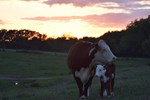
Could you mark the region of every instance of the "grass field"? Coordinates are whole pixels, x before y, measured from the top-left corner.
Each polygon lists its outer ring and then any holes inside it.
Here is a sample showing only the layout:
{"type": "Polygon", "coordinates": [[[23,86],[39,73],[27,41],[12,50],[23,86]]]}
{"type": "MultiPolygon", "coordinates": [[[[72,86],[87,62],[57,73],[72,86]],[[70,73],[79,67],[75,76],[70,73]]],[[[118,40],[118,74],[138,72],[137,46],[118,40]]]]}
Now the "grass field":
{"type": "MultiPolygon", "coordinates": [[[[66,62],[66,58],[67,58],[66,54],[54,53],[42,52],[38,53],[30,52],[32,53],[27,52],[25,53],[21,52],[7,51],[5,52],[0,52],[0,77],[5,77],[3,76],[12,77],[16,79],[17,80],[0,80],[0,100],[77,100],[78,94],[78,90],[75,82],[67,66],[66,62]],[[32,80],[19,80],[23,78],[36,78],[32,80]],[[15,85],[15,82],[18,82],[18,85],[15,85]]],[[[115,96],[110,98],[104,98],[103,100],[150,100],[150,59],[134,58],[119,58],[116,63],[117,64],[116,69],[116,77],[115,92],[115,96]]],[[[89,96],[88,100],[101,100],[99,97],[100,88],[100,84],[99,79],[95,78],[94,78],[90,93],[90,98],[89,96]]]]}

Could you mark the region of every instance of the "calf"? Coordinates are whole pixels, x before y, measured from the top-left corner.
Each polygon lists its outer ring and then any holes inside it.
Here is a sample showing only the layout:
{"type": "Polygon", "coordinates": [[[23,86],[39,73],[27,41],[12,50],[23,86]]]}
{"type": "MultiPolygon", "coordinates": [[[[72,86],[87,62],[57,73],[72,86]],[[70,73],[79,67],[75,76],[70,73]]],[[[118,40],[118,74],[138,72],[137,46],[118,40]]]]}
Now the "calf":
{"type": "Polygon", "coordinates": [[[100,96],[104,97],[108,97],[106,96],[110,97],[112,95],[113,97],[114,93],[114,89],[115,75],[115,64],[114,63],[112,64],[108,64],[104,66],[100,65],[97,65],[96,72],[96,76],[100,78],[101,86],[100,96]]]}

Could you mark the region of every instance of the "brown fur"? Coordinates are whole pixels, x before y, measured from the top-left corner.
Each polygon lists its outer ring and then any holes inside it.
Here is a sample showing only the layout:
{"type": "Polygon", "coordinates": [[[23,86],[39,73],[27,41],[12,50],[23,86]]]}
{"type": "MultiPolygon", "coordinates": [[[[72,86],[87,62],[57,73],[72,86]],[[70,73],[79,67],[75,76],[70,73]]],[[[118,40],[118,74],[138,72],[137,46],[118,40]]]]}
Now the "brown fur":
{"type": "Polygon", "coordinates": [[[95,52],[96,54],[97,48],[97,44],[85,42],[77,42],[76,44],[71,47],[68,53],[68,64],[69,68],[73,71],[80,70],[81,67],[85,67],[84,68],[88,67],[91,62],[91,61],[94,57],[95,52]],[[94,49],[93,53],[90,54],[93,54],[89,56],[89,51],[93,48],[95,47],[95,51],[94,49]]]}
{"type": "Polygon", "coordinates": [[[86,98],[88,94],[87,93],[89,87],[91,86],[93,77],[94,77],[95,69],[94,65],[90,70],[91,75],[90,76],[88,80],[84,85],[81,80],[81,79],[75,76],[75,71],[79,71],[81,68],[85,68],[89,67],[89,65],[94,57],[95,53],[97,52],[98,46],[98,45],[93,43],[87,42],[78,42],[70,48],[68,55],[68,65],[72,72],[75,80],[76,80],[78,88],[79,88],[79,97],[83,96],[83,94],[86,98]],[[92,55],[89,55],[89,52],[92,48],[96,48],[90,53],[92,55]],[[84,91],[83,89],[84,87],[84,91]]]}

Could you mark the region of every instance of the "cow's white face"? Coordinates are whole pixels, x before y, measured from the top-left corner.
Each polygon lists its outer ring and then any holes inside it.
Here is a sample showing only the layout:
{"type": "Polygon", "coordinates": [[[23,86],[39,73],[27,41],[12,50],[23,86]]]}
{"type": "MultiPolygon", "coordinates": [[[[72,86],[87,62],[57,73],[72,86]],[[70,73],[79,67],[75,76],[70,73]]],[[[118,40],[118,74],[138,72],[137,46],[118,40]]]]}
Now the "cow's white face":
{"type": "Polygon", "coordinates": [[[102,78],[104,75],[105,77],[106,69],[103,67],[105,66],[99,65],[97,65],[96,70],[95,76],[102,78]]]}
{"type": "Polygon", "coordinates": [[[104,40],[100,40],[98,43],[99,48],[96,54],[95,55],[95,60],[96,60],[104,64],[112,62],[117,58],[112,52],[109,47],[105,42],[104,40]]]}

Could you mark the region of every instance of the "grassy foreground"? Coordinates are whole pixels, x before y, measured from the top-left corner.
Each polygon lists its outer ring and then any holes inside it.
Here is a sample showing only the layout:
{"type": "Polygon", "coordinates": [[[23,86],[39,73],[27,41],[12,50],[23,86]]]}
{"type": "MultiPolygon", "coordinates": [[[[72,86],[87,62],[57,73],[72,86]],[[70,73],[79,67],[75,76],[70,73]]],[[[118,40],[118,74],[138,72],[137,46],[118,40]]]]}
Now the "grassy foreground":
{"type": "MultiPolygon", "coordinates": [[[[8,51],[4,52],[0,52],[0,77],[6,76],[13,77],[23,78],[26,77],[33,77],[37,78],[42,77],[42,79],[36,79],[28,81],[10,80],[0,80],[0,100],[77,100],[78,94],[78,90],[75,82],[67,66],[66,61],[67,56],[65,54],[51,53],[44,52],[36,53],[32,52],[32,53],[27,52],[25,53],[21,52],[8,51]],[[18,85],[15,85],[15,82],[18,82],[18,85]]],[[[115,96],[110,98],[104,98],[103,100],[150,100],[150,59],[132,58],[119,58],[116,63],[117,63],[116,70],[115,96]]],[[[94,78],[90,93],[90,98],[89,96],[88,100],[101,100],[99,97],[100,88],[100,84],[99,79],[95,78],[94,78]]]]}

